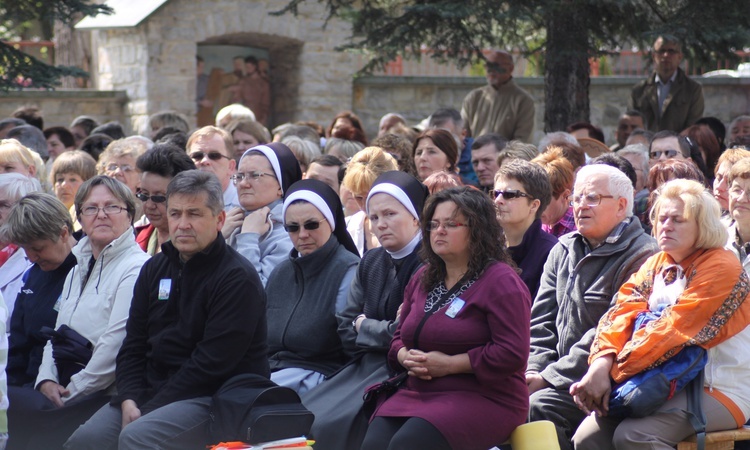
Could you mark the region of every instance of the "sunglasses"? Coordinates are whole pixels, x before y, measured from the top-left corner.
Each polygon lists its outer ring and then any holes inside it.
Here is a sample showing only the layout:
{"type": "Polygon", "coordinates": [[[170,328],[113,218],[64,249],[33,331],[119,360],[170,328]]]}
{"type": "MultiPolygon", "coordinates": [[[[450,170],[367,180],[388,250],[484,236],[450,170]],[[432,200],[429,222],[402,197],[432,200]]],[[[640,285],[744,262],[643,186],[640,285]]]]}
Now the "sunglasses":
{"type": "Polygon", "coordinates": [[[515,199],[521,197],[533,198],[532,196],[519,190],[491,190],[490,192],[493,199],[498,199],[496,198],[501,197],[506,200],[510,200],[515,199]]]}
{"type": "Polygon", "coordinates": [[[150,199],[152,202],[157,203],[161,203],[166,202],[167,198],[166,196],[162,195],[154,195],[150,196],[139,192],[135,196],[144,203],[148,201],[150,199]]]}
{"type": "Polygon", "coordinates": [[[209,152],[197,151],[190,154],[189,157],[195,161],[199,161],[203,160],[206,155],[210,160],[217,161],[223,158],[232,159],[219,152],[215,151],[209,152]]]}
{"type": "Polygon", "coordinates": [[[284,228],[286,232],[291,233],[295,233],[300,231],[300,228],[304,228],[306,230],[310,231],[315,230],[319,228],[321,223],[325,221],[324,219],[320,221],[310,221],[306,222],[302,225],[296,224],[284,224],[284,228]]]}
{"type": "Polygon", "coordinates": [[[662,154],[667,155],[665,156],[669,159],[674,158],[680,153],[678,150],[671,149],[667,149],[669,150],[665,150],[661,151],[662,150],[654,151],[650,152],[650,157],[653,159],[657,159],[661,158],[662,154]]]}

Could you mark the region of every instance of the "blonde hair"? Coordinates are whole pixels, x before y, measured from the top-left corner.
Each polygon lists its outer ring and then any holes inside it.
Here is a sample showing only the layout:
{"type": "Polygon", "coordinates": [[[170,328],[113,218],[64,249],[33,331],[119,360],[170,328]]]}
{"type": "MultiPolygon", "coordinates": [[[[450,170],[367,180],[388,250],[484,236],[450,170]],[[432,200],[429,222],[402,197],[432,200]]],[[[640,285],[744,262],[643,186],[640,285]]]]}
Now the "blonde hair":
{"type": "Polygon", "coordinates": [[[720,222],[721,210],[718,202],[709,191],[705,189],[703,184],[693,180],[683,179],[674,179],[664,184],[658,189],[656,199],[650,213],[650,219],[654,227],[652,232],[655,236],[659,212],[665,201],[672,200],[680,200],[684,203],[683,215],[688,220],[695,219],[698,225],[698,236],[695,244],[698,249],[722,248],[728,240],[728,232],[725,226],[720,222]]]}
{"type": "Polygon", "coordinates": [[[104,174],[106,166],[111,159],[130,156],[136,159],[148,150],[145,142],[137,140],[130,140],[123,138],[111,142],[100,155],[99,158],[98,170],[99,174],[104,174]]]}
{"type": "Polygon", "coordinates": [[[230,133],[221,128],[213,126],[205,126],[192,133],[188,140],[186,145],[187,153],[191,154],[190,148],[194,142],[200,139],[211,139],[212,136],[219,135],[224,142],[225,150],[225,156],[234,159],[234,146],[233,139],[230,133]]]}
{"type": "Polygon", "coordinates": [[[385,151],[378,147],[366,147],[355,155],[352,158],[346,169],[346,174],[342,183],[353,195],[357,195],[366,196],[375,180],[379,176],[385,172],[398,170],[398,165],[395,159],[385,151]]]}
{"type": "Polygon", "coordinates": [[[92,156],[85,152],[78,150],[72,150],[61,154],[54,161],[50,175],[50,183],[54,185],[56,176],[59,174],[73,173],[81,177],[83,182],[93,177],[97,174],[96,163],[92,156]]]}
{"type": "Polygon", "coordinates": [[[0,160],[18,163],[23,165],[28,168],[32,166],[36,166],[33,156],[34,152],[30,150],[18,141],[14,139],[4,139],[0,141],[0,160]]]}

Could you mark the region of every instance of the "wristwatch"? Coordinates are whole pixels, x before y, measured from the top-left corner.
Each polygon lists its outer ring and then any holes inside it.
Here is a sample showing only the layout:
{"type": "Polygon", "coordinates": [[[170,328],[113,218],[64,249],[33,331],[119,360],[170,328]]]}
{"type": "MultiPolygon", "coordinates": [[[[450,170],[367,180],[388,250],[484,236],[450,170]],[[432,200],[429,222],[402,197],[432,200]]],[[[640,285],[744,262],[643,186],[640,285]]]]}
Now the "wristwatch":
{"type": "Polygon", "coordinates": [[[352,324],[352,328],[353,328],[355,332],[357,332],[356,325],[357,321],[361,318],[366,318],[365,314],[360,314],[353,319],[352,324]]]}

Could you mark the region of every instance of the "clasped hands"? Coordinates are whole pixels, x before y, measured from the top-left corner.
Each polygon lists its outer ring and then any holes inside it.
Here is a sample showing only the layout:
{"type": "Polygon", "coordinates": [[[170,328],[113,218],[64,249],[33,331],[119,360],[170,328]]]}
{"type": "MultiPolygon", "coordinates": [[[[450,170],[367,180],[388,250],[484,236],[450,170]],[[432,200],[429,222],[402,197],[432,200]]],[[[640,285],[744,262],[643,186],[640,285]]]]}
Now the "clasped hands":
{"type": "Polygon", "coordinates": [[[572,384],[569,391],[579,409],[588,415],[594,412],[598,416],[603,417],[607,415],[609,407],[609,402],[611,391],[611,384],[609,373],[613,363],[614,355],[607,355],[598,358],[593,361],[587,372],[580,381],[572,384]]]}
{"type": "Polygon", "coordinates": [[[425,352],[415,349],[408,350],[404,347],[399,350],[398,355],[398,359],[402,366],[408,370],[408,375],[412,376],[425,380],[429,380],[451,374],[452,363],[451,356],[437,351],[425,352]]]}

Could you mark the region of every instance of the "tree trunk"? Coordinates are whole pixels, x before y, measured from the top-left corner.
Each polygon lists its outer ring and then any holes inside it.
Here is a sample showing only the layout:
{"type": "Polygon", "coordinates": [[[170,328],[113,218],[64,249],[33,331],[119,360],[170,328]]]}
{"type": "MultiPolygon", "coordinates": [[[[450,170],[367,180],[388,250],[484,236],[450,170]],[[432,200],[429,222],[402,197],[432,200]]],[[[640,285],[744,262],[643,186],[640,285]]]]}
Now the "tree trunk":
{"type": "Polygon", "coordinates": [[[552,10],[547,20],[547,39],[545,73],[545,132],[559,131],[564,130],[566,126],[576,122],[589,120],[589,89],[590,79],[588,57],[589,59],[587,28],[584,14],[570,1],[562,1],[559,7],[552,10]]]}
{"type": "MultiPolygon", "coordinates": [[[[91,65],[91,51],[88,39],[91,31],[82,31],[74,29],[74,24],[80,20],[79,17],[69,24],[63,23],[60,21],[55,21],[54,26],[54,34],[55,52],[54,65],[73,66],[78,67],[90,73],[91,65]]],[[[67,77],[60,78],[62,88],[83,88],[91,86],[90,79],[67,77]]]]}

